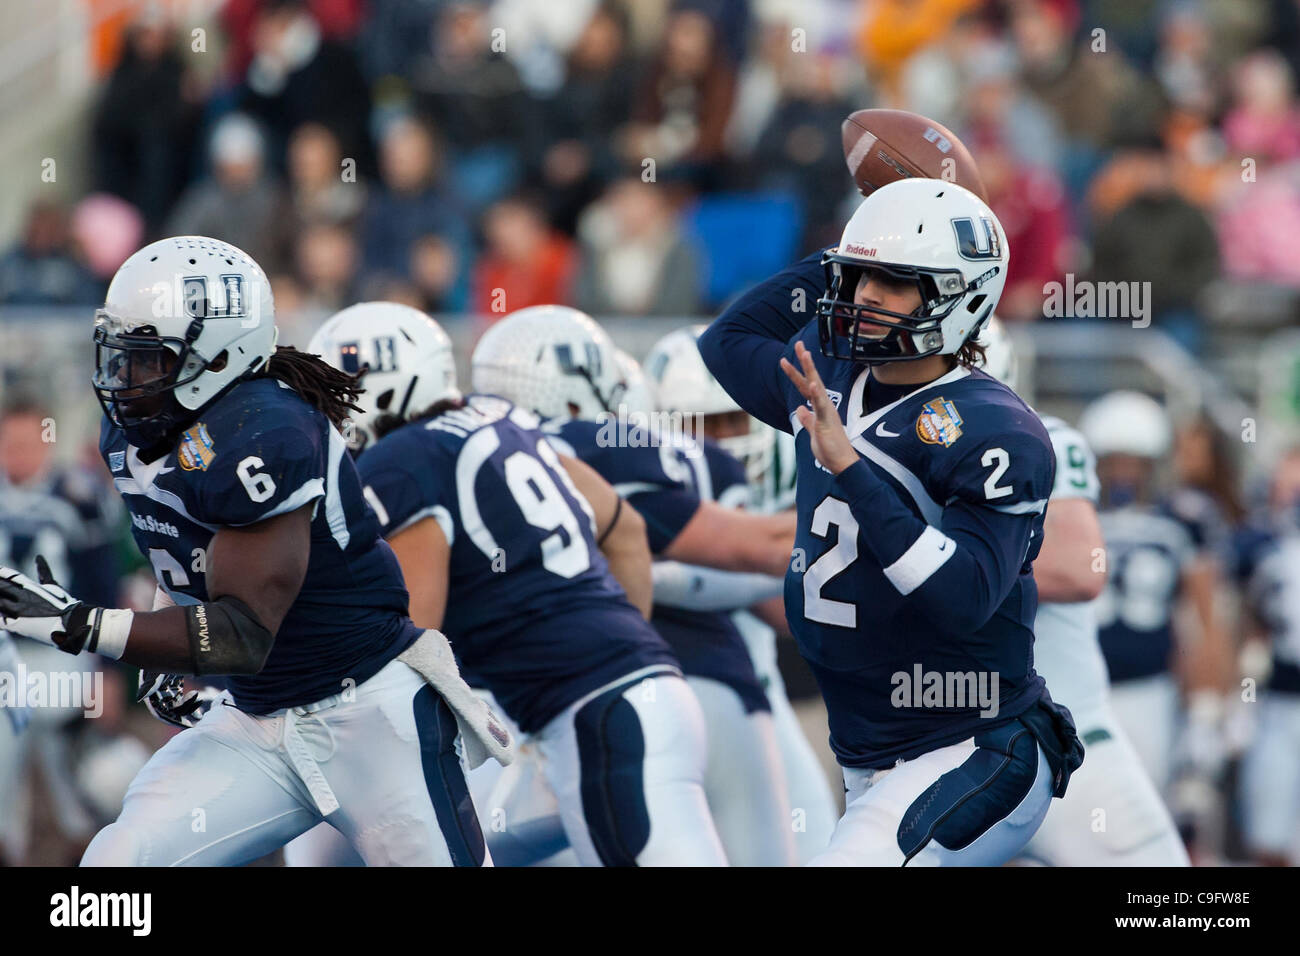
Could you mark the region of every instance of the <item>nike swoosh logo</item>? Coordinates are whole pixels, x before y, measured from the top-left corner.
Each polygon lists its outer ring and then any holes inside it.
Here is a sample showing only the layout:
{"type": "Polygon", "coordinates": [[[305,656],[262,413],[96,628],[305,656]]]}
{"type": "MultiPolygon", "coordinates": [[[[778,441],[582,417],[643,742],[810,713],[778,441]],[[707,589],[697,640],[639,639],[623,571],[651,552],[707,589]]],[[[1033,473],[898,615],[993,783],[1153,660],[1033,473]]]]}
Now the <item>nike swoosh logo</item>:
{"type": "Polygon", "coordinates": [[[948,542],[946,540],[939,546],[938,551],[942,552],[946,550],[948,542]]]}
{"type": "Polygon", "coordinates": [[[885,427],[885,423],[882,421],[876,426],[875,433],[877,436],[886,438],[899,437],[900,433],[888,431],[885,427]]]}

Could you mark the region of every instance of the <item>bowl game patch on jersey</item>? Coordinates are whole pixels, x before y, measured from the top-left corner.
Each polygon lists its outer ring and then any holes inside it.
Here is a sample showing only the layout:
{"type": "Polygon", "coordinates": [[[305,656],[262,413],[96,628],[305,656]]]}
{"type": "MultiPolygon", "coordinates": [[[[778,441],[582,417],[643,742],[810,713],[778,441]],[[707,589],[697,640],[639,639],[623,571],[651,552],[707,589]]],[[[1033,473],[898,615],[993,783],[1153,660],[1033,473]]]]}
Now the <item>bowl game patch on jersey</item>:
{"type": "Polygon", "coordinates": [[[178,460],[182,468],[188,471],[205,471],[215,457],[212,439],[203,423],[199,423],[183,433],[177,453],[178,460]]]}
{"type": "Polygon", "coordinates": [[[916,423],[917,434],[924,442],[932,444],[942,444],[946,447],[950,446],[961,436],[963,420],[958,413],[954,403],[939,396],[925,403],[916,423]]]}

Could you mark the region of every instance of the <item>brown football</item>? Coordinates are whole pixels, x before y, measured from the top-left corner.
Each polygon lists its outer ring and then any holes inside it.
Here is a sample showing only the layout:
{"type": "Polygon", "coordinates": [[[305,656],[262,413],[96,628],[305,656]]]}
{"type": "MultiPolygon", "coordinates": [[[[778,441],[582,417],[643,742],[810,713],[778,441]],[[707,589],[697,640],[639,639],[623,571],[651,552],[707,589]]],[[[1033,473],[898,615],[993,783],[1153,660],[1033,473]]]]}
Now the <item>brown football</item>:
{"type": "Polygon", "coordinates": [[[842,123],[842,145],[848,168],[863,195],[868,195],[877,188],[902,178],[915,177],[933,178],[954,182],[972,191],[986,201],[985,187],[974,160],[960,140],[946,127],[921,115],[905,111],[886,109],[866,109],[853,112],[842,123]]]}

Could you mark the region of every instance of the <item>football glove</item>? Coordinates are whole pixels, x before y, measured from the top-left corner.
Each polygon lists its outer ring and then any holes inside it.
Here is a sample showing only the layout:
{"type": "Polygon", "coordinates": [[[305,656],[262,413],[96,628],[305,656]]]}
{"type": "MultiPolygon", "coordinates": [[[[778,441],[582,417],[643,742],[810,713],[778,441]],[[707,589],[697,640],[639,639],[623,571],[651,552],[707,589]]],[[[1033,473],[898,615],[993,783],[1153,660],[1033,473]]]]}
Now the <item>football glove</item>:
{"type": "Polygon", "coordinates": [[[97,643],[97,632],[103,609],[92,607],[74,599],[55,580],[43,556],[36,556],[37,582],[15,569],[0,566],[0,628],[55,646],[69,654],[78,654],[89,644],[92,651],[97,643]]]}
{"type": "Polygon", "coordinates": [[[182,676],[151,671],[141,669],[139,676],[139,692],[135,700],[144,702],[150,714],[160,721],[182,728],[194,727],[209,710],[220,694],[218,690],[208,687],[185,692],[182,676]]]}

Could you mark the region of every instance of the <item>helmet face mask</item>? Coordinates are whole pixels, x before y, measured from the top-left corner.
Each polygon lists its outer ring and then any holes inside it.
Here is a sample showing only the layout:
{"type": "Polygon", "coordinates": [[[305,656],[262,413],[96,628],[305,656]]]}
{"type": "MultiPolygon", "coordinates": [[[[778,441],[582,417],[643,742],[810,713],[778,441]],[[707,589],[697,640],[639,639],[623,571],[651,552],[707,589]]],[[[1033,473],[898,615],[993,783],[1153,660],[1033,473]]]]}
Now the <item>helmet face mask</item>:
{"type": "Polygon", "coordinates": [[[891,361],[914,360],[938,353],[944,345],[939,325],[964,298],[965,294],[984,282],[981,276],[968,286],[958,270],[934,270],[899,264],[875,262],[867,263],[829,251],[822,257],[828,290],[817,303],[821,349],[827,357],[869,364],[891,361]],[[911,288],[917,292],[920,304],[909,314],[855,303],[856,292],[864,278],[869,277],[895,288],[911,288]],[[865,331],[863,326],[883,328],[883,335],[873,335],[865,331]]]}
{"type": "Polygon", "coordinates": [[[129,440],[139,447],[147,447],[161,440],[194,414],[176,401],[175,390],[193,382],[208,368],[209,363],[197,357],[190,344],[181,338],[159,336],[153,326],[144,326],[129,332],[114,332],[109,329],[122,324],[100,310],[97,314],[94,336],[96,359],[92,385],[102,408],[111,421],[126,431],[129,440]]]}

